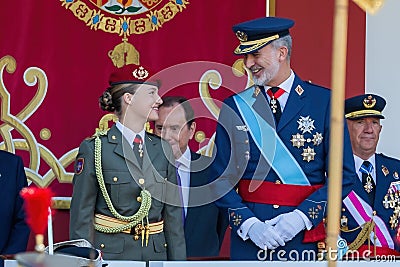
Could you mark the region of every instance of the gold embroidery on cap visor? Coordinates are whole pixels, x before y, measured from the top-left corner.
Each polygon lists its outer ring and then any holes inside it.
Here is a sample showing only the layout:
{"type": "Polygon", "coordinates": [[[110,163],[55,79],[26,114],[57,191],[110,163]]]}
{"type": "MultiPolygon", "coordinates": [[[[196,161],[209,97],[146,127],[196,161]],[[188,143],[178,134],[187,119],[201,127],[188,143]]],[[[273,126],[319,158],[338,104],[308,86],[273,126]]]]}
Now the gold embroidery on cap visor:
{"type": "Polygon", "coordinates": [[[346,119],[351,118],[356,118],[362,116],[368,116],[381,115],[383,114],[379,111],[373,110],[359,110],[361,111],[356,111],[346,114],[345,117],[346,119]]]}
{"type": "MultiPolygon", "coordinates": [[[[235,49],[234,53],[237,54],[245,54],[251,52],[260,48],[270,42],[279,38],[280,38],[279,34],[275,34],[275,35],[265,38],[257,40],[249,41],[241,41],[239,46],[235,49]],[[241,50],[241,46],[249,46],[242,49],[241,50]]],[[[238,35],[238,32],[235,34],[238,35]]],[[[239,36],[238,39],[240,40],[239,36]]]]}

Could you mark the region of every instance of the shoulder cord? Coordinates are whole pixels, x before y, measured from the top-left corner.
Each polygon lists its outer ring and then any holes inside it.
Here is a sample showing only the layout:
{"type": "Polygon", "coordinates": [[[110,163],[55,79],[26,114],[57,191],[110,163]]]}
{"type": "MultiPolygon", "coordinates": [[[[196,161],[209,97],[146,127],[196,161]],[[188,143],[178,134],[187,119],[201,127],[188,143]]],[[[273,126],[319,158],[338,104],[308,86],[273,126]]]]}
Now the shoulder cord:
{"type": "MultiPolygon", "coordinates": [[[[363,227],[359,234],[358,234],[356,238],[349,246],[349,250],[356,250],[364,244],[364,243],[367,239],[369,240],[370,233],[374,231],[375,231],[375,223],[372,219],[369,221],[364,223],[362,226],[363,227]]],[[[377,234],[374,234],[374,238],[376,235],[377,234]]]]}
{"type": "Polygon", "coordinates": [[[131,216],[123,216],[116,211],[113,205],[108,193],[106,189],[103,175],[102,171],[101,154],[101,150],[102,146],[100,138],[101,135],[106,135],[108,131],[97,130],[95,136],[95,149],[94,154],[95,172],[100,189],[108,207],[114,217],[122,221],[128,222],[128,224],[122,226],[110,227],[106,227],[95,224],[95,230],[105,233],[119,233],[123,231],[131,228],[142,222],[144,218],[148,216],[149,210],[151,206],[151,193],[147,190],[143,189],[140,194],[142,201],[139,209],[136,213],[131,216]]]}

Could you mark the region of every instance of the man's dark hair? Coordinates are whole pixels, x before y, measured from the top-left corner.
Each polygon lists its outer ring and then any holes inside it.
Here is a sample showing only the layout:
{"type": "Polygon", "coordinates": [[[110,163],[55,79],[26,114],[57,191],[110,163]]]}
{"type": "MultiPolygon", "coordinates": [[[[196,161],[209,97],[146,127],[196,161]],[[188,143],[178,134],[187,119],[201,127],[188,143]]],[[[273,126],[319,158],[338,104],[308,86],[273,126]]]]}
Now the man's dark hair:
{"type": "Polygon", "coordinates": [[[180,104],[184,110],[185,114],[185,118],[187,123],[187,126],[190,128],[195,119],[194,118],[194,111],[188,99],[182,96],[166,96],[162,98],[163,103],[159,106],[162,107],[171,107],[175,105],[176,104],[180,104]]]}

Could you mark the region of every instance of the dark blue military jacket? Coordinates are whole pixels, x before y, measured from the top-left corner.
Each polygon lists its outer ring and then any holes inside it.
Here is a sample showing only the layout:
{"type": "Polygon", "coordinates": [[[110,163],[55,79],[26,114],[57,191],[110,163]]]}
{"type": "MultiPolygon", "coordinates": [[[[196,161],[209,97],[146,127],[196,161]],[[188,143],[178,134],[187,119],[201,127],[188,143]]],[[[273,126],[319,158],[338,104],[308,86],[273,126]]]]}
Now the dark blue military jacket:
{"type": "MultiPolygon", "coordinates": [[[[357,220],[360,222],[360,218],[371,217],[371,212],[376,212],[376,216],[374,220],[376,223],[376,232],[378,236],[377,247],[388,247],[400,251],[399,241],[397,241],[398,227],[398,217],[394,212],[399,203],[400,178],[399,180],[400,161],[396,159],[377,153],[375,156],[375,163],[376,183],[375,196],[373,204],[369,203],[368,195],[359,179],[357,180],[353,190],[355,194],[365,202],[369,204],[371,209],[361,209],[361,201],[355,201],[355,205],[346,206],[348,198],[344,201],[346,205],[343,205],[341,223],[341,236],[350,244],[354,241],[361,230],[360,225],[357,220]],[[352,207],[358,208],[358,212],[351,212],[352,207]],[[397,192],[397,200],[396,197],[396,190],[397,192]],[[357,230],[351,231],[357,228],[357,230]]],[[[371,233],[371,247],[374,243],[373,233],[371,233]]],[[[368,243],[367,239],[364,244],[368,243]]]]}
{"type": "MultiPolygon", "coordinates": [[[[276,131],[291,155],[301,168],[309,181],[310,185],[323,185],[320,189],[311,194],[297,206],[287,206],[249,202],[244,201],[235,189],[240,179],[250,179],[278,183],[282,182],[275,172],[263,157],[260,157],[260,152],[241,116],[233,97],[227,98],[224,102],[219,116],[214,149],[215,159],[211,168],[212,180],[215,180],[214,190],[221,198],[217,201],[217,205],[228,209],[230,225],[232,229],[231,242],[231,259],[258,259],[257,253],[260,249],[250,240],[244,241],[237,235],[237,231],[243,222],[247,219],[254,216],[262,221],[274,218],[280,214],[292,211],[297,208],[307,216],[315,227],[320,223],[326,215],[327,189],[328,173],[330,129],[330,90],[303,81],[296,75],[284,110],[276,131]]],[[[354,162],[347,128],[344,124],[343,188],[343,196],[347,195],[357,177],[354,170],[354,162]]],[[[268,100],[264,90],[258,90],[255,86],[247,89],[254,91],[253,96],[255,100],[253,108],[261,117],[274,127],[272,114],[268,104],[268,100]]],[[[306,250],[317,251],[317,243],[303,243],[304,230],[283,247],[278,247],[275,251],[284,250],[286,254],[293,250],[299,252],[306,250]]],[[[284,197],[289,199],[293,196],[289,194],[284,197]]],[[[278,160],[290,160],[285,157],[278,160]]],[[[264,129],[259,129],[262,134],[264,129]]],[[[276,259],[275,254],[271,258],[276,259]]]]}

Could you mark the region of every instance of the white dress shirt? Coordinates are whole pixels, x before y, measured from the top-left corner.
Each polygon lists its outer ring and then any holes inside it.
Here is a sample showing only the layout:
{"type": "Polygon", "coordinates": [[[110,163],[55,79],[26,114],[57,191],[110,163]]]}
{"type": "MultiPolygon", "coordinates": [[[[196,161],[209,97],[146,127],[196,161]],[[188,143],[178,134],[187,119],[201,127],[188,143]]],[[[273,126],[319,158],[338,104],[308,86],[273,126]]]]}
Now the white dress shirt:
{"type": "Polygon", "coordinates": [[[124,137],[128,142],[132,149],[133,147],[133,141],[137,134],[139,134],[141,137],[144,145],[145,140],[144,135],[145,137],[145,131],[143,127],[143,130],[141,132],[137,133],[128,128],[118,121],[116,122],[116,126],[121,132],[124,137]]]}
{"type": "MultiPolygon", "coordinates": [[[[284,90],[286,92],[280,96],[278,100],[281,107],[283,113],[283,111],[287,102],[291,88],[293,84],[295,76],[293,71],[291,69],[291,73],[288,79],[287,79],[278,86],[280,88],[284,90]]],[[[270,88],[271,88],[270,86],[266,86],[264,87],[266,91],[270,88]]],[[[267,96],[269,101],[270,101],[270,98],[268,94],[267,96]]]]}
{"type": "Polygon", "coordinates": [[[181,156],[180,158],[176,160],[176,166],[178,166],[178,172],[181,179],[181,185],[183,200],[184,207],[185,213],[185,217],[187,214],[187,210],[189,197],[190,181],[190,174],[191,154],[190,149],[187,147],[185,151],[181,156]]]}

